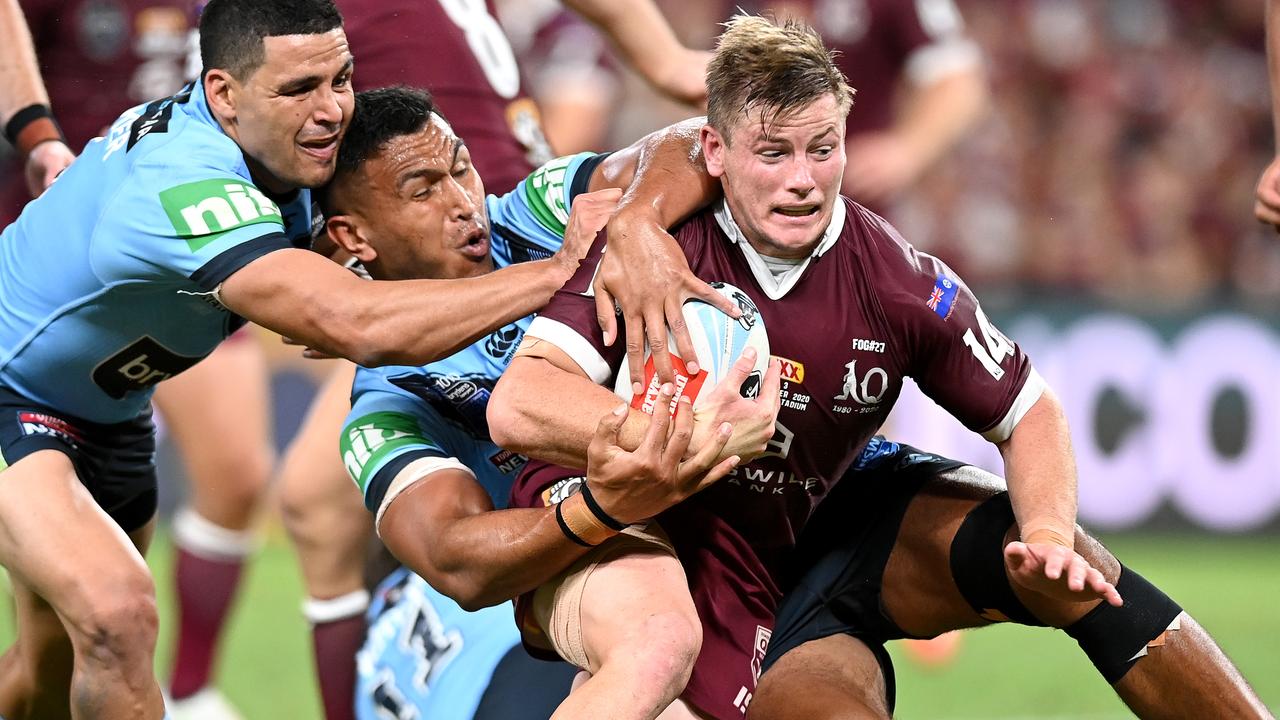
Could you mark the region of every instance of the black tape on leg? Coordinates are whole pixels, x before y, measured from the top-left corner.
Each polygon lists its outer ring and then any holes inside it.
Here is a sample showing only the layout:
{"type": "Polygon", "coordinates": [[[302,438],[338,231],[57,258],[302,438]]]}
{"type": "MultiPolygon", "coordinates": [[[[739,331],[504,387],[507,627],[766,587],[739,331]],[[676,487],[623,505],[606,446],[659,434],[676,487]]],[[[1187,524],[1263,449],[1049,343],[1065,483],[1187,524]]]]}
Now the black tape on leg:
{"type": "Polygon", "coordinates": [[[1122,565],[1116,588],[1123,600],[1123,605],[1117,608],[1103,602],[1075,623],[1063,630],[1075,639],[1109,684],[1115,684],[1145,655],[1150,644],[1159,640],[1166,631],[1171,629],[1183,610],[1179,605],[1140,575],[1122,565]]]}
{"type": "Polygon", "coordinates": [[[972,509],[965,518],[952,541],[950,552],[950,566],[953,579],[962,595],[979,615],[992,622],[1010,621],[1032,626],[1045,626],[1018,599],[1009,583],[1004,561],[1005,536],[1015,520],[1008,493],[1002,491],[972,509]]]}

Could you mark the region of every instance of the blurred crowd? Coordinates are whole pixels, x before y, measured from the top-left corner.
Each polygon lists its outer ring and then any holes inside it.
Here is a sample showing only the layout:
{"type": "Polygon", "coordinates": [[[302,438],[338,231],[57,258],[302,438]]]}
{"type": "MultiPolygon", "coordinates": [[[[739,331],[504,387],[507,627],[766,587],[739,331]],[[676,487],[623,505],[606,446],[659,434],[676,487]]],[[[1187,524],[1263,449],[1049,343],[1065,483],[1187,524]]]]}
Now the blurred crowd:
{"type": "MultiPolygon", "coordinates": [[[[1280,297],[1280,244],[1274,230],[1256,223],[1251,212],[1254,184],[1274,151],[1264,47],[1264,3],[1260,0],[956,0],[968,35],[981,51],[990,94],[986,111],[961,141],[902,191],[870,204],[890,218],[913,244],[946,258],[964,278],[987,293],[1009,289],[1014,297],[1087,296],[1132,309],[1183,309],[1221,301],[1270,309],[1280,297]]],[[[553,0],[496,0],[498,14],[512,42],[530,92],[539,103],[550,144],[559,153],[613,148],[690,113],[689,107],[661,98],[619,62],[597,30],[553,0]]],[[[820,32],[844,34],[894,2],[913,3],[922,15],[952,5],[944,0],[658,0],[658,4],[688,47],[711,48],[721,22],[739,7],[752,11],[804,9],[820,32]]],[[[874,111],[867,93],[852,112],[874,111]]],[[[165,75],[158,97],[180,81],[165,75]]],[[[84,113],[62,113],[65,127],[84,113]]],[[[180,44],[170,54],[179,60],[185,53],[180,44]]],[[[149,64],[180,69],[181,62],[149,64]]],[[[4,194],[22,198],[21,187],[4,194]]]]}
{"type": "MultiPolygon", "coordinates": [[[[957,0],[969,35],[981,48],[991,92],[990,108],[963,141],[912,186],[880,207],[912,243],[946,258],[972,285],[1020,291],[1026,295],[1088,295],[1137,309],[1175,309],[1221,300],[1271,307],[1280,296],[1280,245],[1274,231],[1252,219],[1253,186],[1274,149],[1264,50],[1264,4],[1259,0],[957,0]]],[[[686,111],[662,101],[609,58],[607,45],[584,23],[557,11],[555,3],[508,0],[499,7],[530,79],[530,89],[545,108],[548,136],[559,149],[602,149],[660,125],[686,111]],[[555,95],[576,86],[568,112],[555,95]]],[[[658,2],[689,46],[710,47],[720,21],[742,3],[696,3],[662,0],[658,2]]],[[[855,17],[865,0],[836,3],[845,18],[855,17]]],[[[828,31],[841,17],[819,16],[814,24],[828,31]]]]}

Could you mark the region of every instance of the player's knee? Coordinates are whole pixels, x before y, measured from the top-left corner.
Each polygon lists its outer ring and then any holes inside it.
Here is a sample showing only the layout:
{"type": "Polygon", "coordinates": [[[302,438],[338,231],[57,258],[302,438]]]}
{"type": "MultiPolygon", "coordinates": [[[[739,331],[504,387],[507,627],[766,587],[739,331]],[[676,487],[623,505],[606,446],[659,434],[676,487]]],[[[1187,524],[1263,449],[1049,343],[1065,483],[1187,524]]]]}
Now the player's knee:
{"type": "Polygon", "coordinates": [[[634,659],[635,679],[638,685],[663,689],[674,698],[683,690],[688,681],[702,645],[702,631],[696,615],[677,611],[655,613],[638,624],[634,645],[624,649],[620,656],[634,659]]]}
{"type": "Polygon", "coordinates": [[[217,478],[218,485],[215,491],[230,504],[236,504],[247,509],[255,507],[269,484],[276,455],[265,445],[258,449],[233,452],[219,460],[210,475],[217,478]]]}
{"type": "Polygon", "coordinates": [[[106,669],[118,671],[135,667],[134,663],[144,663],[148,672],[158,630],[158,616],[154,587],[150,577],[144,572],[126,574],[114,583],[102,583],[100,592],[90,591],[93,601],[76,617],[69,617],[68,629],[77,654],[85,661],[106,669]]]}
{"type": "Polygon", "coordinates": [[[949,562],[953,580],[960,593],[977,614],[991,622],[1013,621],[1026,625],[1040,626],[1044,624],[1019,598],[1010,583],[1005,569],[1004,550],[1015,521],[1008,493],[1003,491],[980,503],[970,510],[957,530],[951,544],[949,562]]]}
{"type": "Polygon", "coordinates": [[[1081,618],[1063,628],[1068,635],[1075,639],[1094,665],[1109,683],[1114,684],[1154,649],[1164,644],[1166,634],[1179,630],[1182,609],[1178,604],[1136,572],[1120,565],[1118,580],[1114,583],[1124,603],[1120,608],[1101,602],[1081,618]]]}

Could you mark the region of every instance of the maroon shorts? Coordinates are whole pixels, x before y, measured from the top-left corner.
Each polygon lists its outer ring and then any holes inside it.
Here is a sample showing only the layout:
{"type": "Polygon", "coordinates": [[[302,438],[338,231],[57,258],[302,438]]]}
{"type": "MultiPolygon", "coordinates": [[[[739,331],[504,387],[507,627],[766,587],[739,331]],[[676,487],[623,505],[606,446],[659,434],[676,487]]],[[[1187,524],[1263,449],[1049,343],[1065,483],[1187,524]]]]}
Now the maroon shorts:
{"type": "MultiPolygon", "coordinates": [[[[773,578],[747,541],[699,495],[659,516],[658,523],[669,536],[686,573],[695,605],[703,627],[703,643],[690,680],[681,697],[707,714],[720,718],[742,717],[755,690],[781,594],[773,578]]],[[[581,472],[530,461],[513,486],[510,507],[543,507],[558,501],[572,482],[556,485],[567,478],[581,478],[581,472]]],[[[531,593],[517,599],[517,613],[526,647],[532,654],[545,657],[550,646],[540,629],[530,622],[531,593]]]]}

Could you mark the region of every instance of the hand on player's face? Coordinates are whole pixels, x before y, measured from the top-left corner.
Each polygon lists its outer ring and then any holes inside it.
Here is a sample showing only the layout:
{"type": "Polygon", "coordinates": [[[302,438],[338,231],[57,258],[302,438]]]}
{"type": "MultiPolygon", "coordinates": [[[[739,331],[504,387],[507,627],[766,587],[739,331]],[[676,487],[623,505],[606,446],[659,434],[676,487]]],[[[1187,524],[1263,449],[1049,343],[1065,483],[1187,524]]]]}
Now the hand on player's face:
{"type": "Polygon", "coordinates": [[[741,397],[740,389],[755,365],[756,353],[755,348],[747,347],[726,375],[709,393],[701,397],[694,411],[694,433],[690,446],[691,451],[701,451],[712,433],[725,422],[731,424],[735,430],[722,452],[727,455],[736,455],[746,462],[764,453],[773,434],[780,405],[780,362],[771,358],[758,395],[751,399],[741,397]]]}
{"type": "Polygon", "coordinates": [[[1085,558],[1070,548],[1052,543],[1034,543],[1014,542],[1006,546],[1004,553],[1006,571],[1011,581],[1025,588],[1049,597],[1067,602],[1082,602],[1101,599],[1118,608],[1123,601],[1113,585],[1106,580],[1101,571],[1091,566],[1085,558]]]}
{"type": "Polygon", "coordinates": [[[299,187],[317,188],[331,179],[335,170],[339,143],[352,115],[355,100],[351,85],[353,63],[344,32],[338,28],[324,33],[268,37],[263,39],[264,57],[263,63],[240,82],[233,81],[234,92],[231,102],[235,115],[231,131],[243,151],[257,181],[269,192],[286,192],[299,187]]]}
{"type": "Polygon", "coordinates": [[[684,301],[696,298],[712,305],[734,318],[741,317],[741,310],[727,297],[693,275],[679,245],[663,228],[641,214],[633,216],[623,209],[608,224],[608,247],[593,283],[598,321],[604,334],[604,343],[611,347],[617,338],[617,318],[615,307],[620,308],[625,322],[627,359],[634,395],[643,392],[642,379],[646,342],[651,350],[658,378],[665,383],[675,381],[668,343],[668,326],[676,342],[676,349],[692,375],[698,372],[696,356],[683,313],[684,301]]]}
{"type": "Polygon", "coordinates": [[[827,94],[798,110],[762,118],[761,109],[750,110],[731,129],[727,144],[713,128],[704,129],[703,140],[709,173],[722,178],[727,201],[734,218],[750,243],[762,254],[783,258],[803,258],[810,254],[830,222],[844,172],[844,116],[833,94],[827,94]]]}
{"type": "MultiPolygon", "coordinates": [[[[624,403],[601,420],[588,449],[587,479],[596,500],[609,515],[625,523],[639,522],[654,516],[727,475],[740,461],[736,455],[721,457],[733,430],[731,424],[723,423],[714,428],[707,442],[689,458],[685,459],[693,434],[693,412],[688,398],[680,398],[674,420],[668,412],[657,412],[652,415],[644,439],[634,452],[627,452],[617,445],[619,433],[630,412],[624,403]]],[[[659,390],[657,408],[670,407],[675,387],[666,382],[659,390]]]]}

